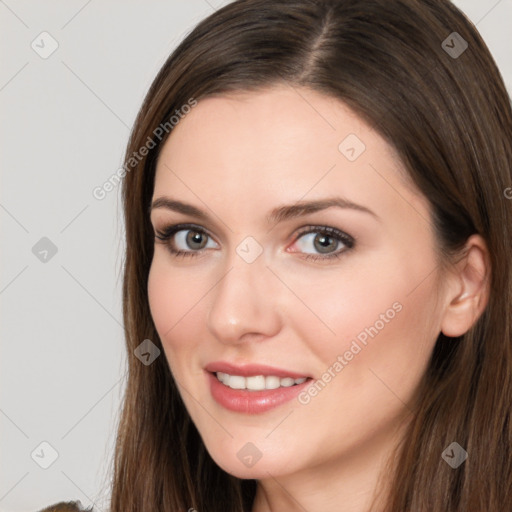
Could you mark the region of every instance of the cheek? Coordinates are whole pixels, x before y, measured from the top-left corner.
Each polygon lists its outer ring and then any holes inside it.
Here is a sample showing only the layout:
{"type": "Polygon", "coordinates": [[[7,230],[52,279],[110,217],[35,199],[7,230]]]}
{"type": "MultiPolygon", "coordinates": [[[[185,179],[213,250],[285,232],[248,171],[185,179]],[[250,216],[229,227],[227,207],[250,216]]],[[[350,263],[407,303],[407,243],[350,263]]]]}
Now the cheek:
{"type": "Polygon", "coordinates": [[[211,284],[207,274],[198,270],[194,272],[181,271],[170,266],[165,254],[157,254],[154,258],[148,277],[148,299],[152,318],[159,336],[171,369],[175,375],[182,372],[175,362],[180,361],[187,362],[192,360],[197,356],[200,343],[204,336],[206,295],[211,284]]]}
{"type": "Polygon", "coordinates": [[[279,308],[287,319],[292,319],[295,324],[301,326],[301,334],[307,334],[307,338],[316,350],[332,358],[332,354],[345,351],[352,339],[376,322],[381,328],[381,315],[388,313],[387,318],[395,319],[397,306],[393,310],[393,304],[402,301],[406,292],[406,286],[398,279],[386,279],[382,277],[386,272],[385,268],[378,268],[357,263],[352,264],[348,264],[339,270],[322,273],[315,269],[309,275],[307,271],[293,275],[291,272],[285,276],[287,284],[302,301],[302,303],[289,295],[283,296],[279,308]]]}
{"type": "MultiPolygon", "coordinates": [[[[382,266],[365,266],[365,273],[349,268],[336,280],[331,276],[323,281],[316,280],[317,285],[306,287],[297,280],[292,285],[299,296],[306,298],[307,305],[316,315],[316,319],[303,308],[290,309],[282,308],[289,318],[294,318],[302,339],[308,341],[309,348],[319,362],[316,369],[328,371],[342,356],[344,366],[350,367],[350,385],[357,389],[368,384],[369,368],[381,369],[391,382],[399,384],[408,372],[416,371],[419,377],[424,370],[438,334],[435,287],[432,278],[424,279],[425,272],[420,268],[386,271],[387,267],[384,261],[382,266]],[[421,285],[415,288],[413,283],[421,281],[421,285]]],[[[302,275],[302,283],[309,282],[306,276],[302,275]]],[[[397,269],[396,261],[390,268],[397,269]]]]}
{"type": "Polygon", "coordinates": [[[174,272],[161,260],[164,258],[155,256],[148,277],[148,299],[152,318],[165,350],[179,348],[176,344],[181,338],[175,335],[187,322],[189,312],[198,299],[194,295],[194,286],[190,286],[190,282],[184,279],[179,272],[174,272]]]}
{"type": "Polygon", "coordinates": [[[175,295],[169,293],[169,285],[172,285],[171,279],[169,279],[169,275],[162,271],[159,264],[153,260],[148,277],[148,298],[152,319],[160,336],[173,325],[172,318],[168,317],[175,310],[171,307],[175,301],[175,295]]]}
{"type": "MultiPolygon", "coordinates": [[[[383,280],[374,273],[363,287],[361,279],[349,284],[348,280],[337,291],[332,289],[329,298],[319,293],[309,294],[311,309],[323,313],[323,320],[337,333],[320,336],[317,322],[317,332],[303,319],[301,324],[307,333],[309,349],[319,362],[317,366],[317,384],[301,396],[299,402],[304,405],[304,414],[312,418],[324,417],[322,428],[327,432],[343,431],[345,438],[339,443],[359,443],[369,435],[394,423],[403,411],[407,412],[414,393],[426,369],[436,337],[436,330],[432,319],[436,314],[435,289],[432,280],[426,280],[411,293],[413,287],[395,275],[396,279],[383,280]]],[[[324,444],[326,450],[333,450],[333,440],[327,435],[324,444]]]]}

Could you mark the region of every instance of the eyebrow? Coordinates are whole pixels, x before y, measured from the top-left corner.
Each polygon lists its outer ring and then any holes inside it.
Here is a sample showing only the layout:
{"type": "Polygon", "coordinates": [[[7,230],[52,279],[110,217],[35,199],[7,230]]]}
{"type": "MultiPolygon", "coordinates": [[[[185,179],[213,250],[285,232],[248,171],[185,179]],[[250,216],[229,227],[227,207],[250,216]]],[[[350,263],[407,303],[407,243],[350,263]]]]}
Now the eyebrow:
{"type": "MultiPolygon", "coordinates": [[[[380,218],[376,213],[364,206],[340,197],[330,197],[325,199],[309,201],[303,201],[290,205],[281,206],[273,209],[267,217],[267,222],[281,222],[290,219],[303,216],[334,207],[346,209],[350,209],[369,214],[378,219],[380,218]]],[[[163,196],[154,200],[149,209],[149,214],[155,209],[162,208],[198,218],[205,221],[209,220],[209,215],[202,210],[190,204],[179,201],[168,197],[163,196]]]]}

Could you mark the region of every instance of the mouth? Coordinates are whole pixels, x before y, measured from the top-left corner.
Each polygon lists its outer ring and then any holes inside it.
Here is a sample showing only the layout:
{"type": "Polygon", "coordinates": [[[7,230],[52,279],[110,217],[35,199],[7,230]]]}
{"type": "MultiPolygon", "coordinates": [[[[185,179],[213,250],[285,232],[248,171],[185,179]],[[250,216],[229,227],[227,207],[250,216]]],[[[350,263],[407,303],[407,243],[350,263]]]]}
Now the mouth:
{"type": "Polygon", "coordinates": [[[249,414],[256,414],[265,412],[290,401],[314,380],[311,376],[272,367],[260,365],[235,366],[228,363],[213,363],[204,367],[213,399],[224,408],[234,412],[249,414]]]}
{"type": "Polygon", "coordinates": [[[295,379],[291,377],[281,377],[274,375],[258,375],[245,377],[240,375],[233,375],[222,372],[213,373],[219,381],[229,388],[237,390],[259,391],[266,390],[270,390],[295,386],[303,383],[310,378],[308,377],[301,377],[295,379]]]}

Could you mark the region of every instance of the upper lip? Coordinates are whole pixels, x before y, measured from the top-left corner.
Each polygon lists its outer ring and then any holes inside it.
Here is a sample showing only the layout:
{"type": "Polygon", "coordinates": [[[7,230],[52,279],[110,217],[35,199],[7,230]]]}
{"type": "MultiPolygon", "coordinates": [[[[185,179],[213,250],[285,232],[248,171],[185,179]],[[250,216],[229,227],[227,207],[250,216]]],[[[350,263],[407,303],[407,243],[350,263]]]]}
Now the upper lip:
{"type": "Polygon", "coordinates": [[[255,364],[236,365],[228,362],[219,361],[210,363],[205,366],[205,370],[213,373],[220,372],[232,375],[245,376],[245,377],[262,375],[265,376],[276,376],[282,378],[290,377],[295,379],[310,376],[303,374],[267,365],[255,364]]]}

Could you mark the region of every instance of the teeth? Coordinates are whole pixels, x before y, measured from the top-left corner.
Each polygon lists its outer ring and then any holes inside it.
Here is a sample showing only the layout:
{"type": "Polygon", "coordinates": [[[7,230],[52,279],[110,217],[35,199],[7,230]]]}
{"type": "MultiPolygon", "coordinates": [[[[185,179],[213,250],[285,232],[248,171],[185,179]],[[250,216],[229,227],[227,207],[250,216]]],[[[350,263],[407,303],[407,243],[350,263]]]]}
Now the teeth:
{"type": "Polygon", "coordinates": [[[281,386],[288,387],[289,387],[295,384],[294,379],[290,378],[284,378],[280,380],[281,386]]]}
{"type": "MultiPolygon", "coordinates": [[[[266,380],[264,376],[252,376],[244,379],[243,377],[238,377],[240,378],[244,380],[245,380],[245,387],[250,390],[261,390],[265,389],[266,385],[266,380]]],[[[231,378],[230,376],[230,384],[231,382],[232,376],[231,378]]]]}
{"type": "Polygon", "coordinates": [[[285,378],[280,378],[276,376],[262,376],[264,375],[246,377],[234,375],[230,375],[222,372],[217,372],[216,375],[220,382],[233,389],[244,389],[256,391],[267,389],[275,389],[279,387],[288,387],[305,382],[307,379],[306,377],[295,379],[287,377],[285,378]]]}
{"type": "Polygon", "coordinates": [[[233,389],[245,389],[246,387],[246,382],[244,377],[242,376],[228,376],[227,381],[228,386],[232,388],[233,389]]]}
{"type": "Polygon", "coordinates": [[[265,388],[268,389],[275,389],[279,387],[280,387],[280,378],[276,376],[266,376],[265,379],[265,388]]]}

